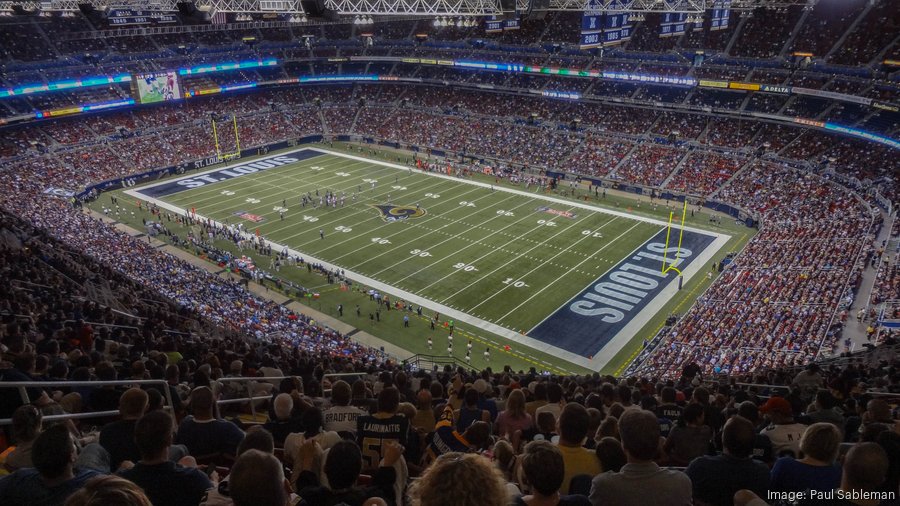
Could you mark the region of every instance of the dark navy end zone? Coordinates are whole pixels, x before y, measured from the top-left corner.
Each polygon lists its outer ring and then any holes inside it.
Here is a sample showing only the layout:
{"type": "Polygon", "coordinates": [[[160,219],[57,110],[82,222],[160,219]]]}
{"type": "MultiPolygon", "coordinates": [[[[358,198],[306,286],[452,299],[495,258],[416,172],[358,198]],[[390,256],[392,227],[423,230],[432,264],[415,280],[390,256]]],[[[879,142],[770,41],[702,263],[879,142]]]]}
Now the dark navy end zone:
{"type": "Polygon", "coordinates": [[[682,272],[693,263],[714,240],[714,236],[684,230],[680,252],[677,246],[677,231],[672,229],[671,245],[666,249],[666,229],[663,229],[598,279],[529,333],[530,337],[564,350],[586,357],[595,354],[611,340],[666,287],[677,281],[678,273],[671,269],[664,275],[662,269],[664,254],[668,265],[673,265],[682,272]]]}
{"type": "Polygon", "coordinates": [[[186,178],[179,178],[169,182],[146,188],[139,188],[135,191],[147,197],[157,198],[200,187],[214,183],[228,180],[245,175],[251,174],[324,155],[325,153],[312,149],[305,149],[239,164],[209,172],[205,174],[186,178]]]}

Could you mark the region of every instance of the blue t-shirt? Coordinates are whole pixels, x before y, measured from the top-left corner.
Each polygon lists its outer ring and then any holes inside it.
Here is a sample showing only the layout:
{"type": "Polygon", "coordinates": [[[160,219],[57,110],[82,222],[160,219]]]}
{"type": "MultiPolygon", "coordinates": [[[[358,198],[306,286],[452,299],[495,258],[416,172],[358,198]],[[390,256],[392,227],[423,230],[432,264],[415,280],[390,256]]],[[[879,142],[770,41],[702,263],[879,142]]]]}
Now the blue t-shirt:
{"type": "Polygon", "coordinates": [[[47,487],[36,469],[29,468],[20,470],[0,479],[0,503],[4,506],[62,506],[69,496],[83,486],[89,479],[102,474],[92,470],[76,470],[72,479],[53,487],[47,487]]]}
{"type": "Polygon", "coordinates": [[[824,490],[832,490],[839,487],[841,479],[841,469],[839,465],[823,466],[814,466],[802,463],[790,457],[783,457],[776,461],[771,471],[771,491],[802,491],[807,489],[824,490]]]}

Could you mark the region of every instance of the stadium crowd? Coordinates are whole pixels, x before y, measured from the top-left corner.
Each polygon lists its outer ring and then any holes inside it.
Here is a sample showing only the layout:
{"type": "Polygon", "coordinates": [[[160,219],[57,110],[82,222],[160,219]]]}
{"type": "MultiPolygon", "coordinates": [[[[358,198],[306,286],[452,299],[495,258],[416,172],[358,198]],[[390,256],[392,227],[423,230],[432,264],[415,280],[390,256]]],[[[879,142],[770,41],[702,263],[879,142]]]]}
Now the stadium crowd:
{"type": "MultiPolygon", "coordinates": [[[[874,241],[882,224],[871,190],[896,203],[898,190],[892,151],[808,129],[617,105],[567,102],[444,87],[391,85],[296,88],[222,96],[3,130],[0,142],[0,387],[7,381],[126,381],[122,385],[27,387],[25,400],[15,388],[0,388],[0,416],[13,422],[3,428],[0,461],[0,505],[401,505],[480,505],[816,504],[810,489],[873,494],[871,504],[895,505],[900,487],[900,421],[890,402],[900,393],[896,335],[878,328],[876,342],[885,346],[855,358],[805,365],[845,351],[840,329],[867,262],[878,266],[871,308],[900,299],[898,257],[874,241]],[[758,218],[761,229],[742,252],[710,266],[723,273],[624,378],[593,375],[558,377],[535,371],[406,368],[303,315],[255,295],[237,279],[218,277],[97,219],[57,194],[239,149],[321,133],[355,135],[482,158],[484,165],[512,166],[510,180],[531,181],[551,170],[711,198],[738,206],[758,218]],[[238,134],[212,143],[211,116],[221,125],[238,124],[238,134]],[[807,493],[798,503],[786,494],[807,493]]],[[[270,43],[296,40],[297,30],[214,31],[152,40],[146,37],[54,41],[54,31],[92,29],[84,18],[0,19],[4,86],[39,81],[49,76],[140,70],[154,62],[206,62],[274,54],[323,58],[361,54],[400,54],[685,75],[691,68],[663,60],[603,60],[531,42],[577,42],[580,13],[563,12],[524,21],[522,31],[488,37],[488,43],[532,45],[500,53],[496,45],[482,51],[463,43],[479,30],[436,26],[417,21],[375,25],[376,47],[350,46],[358,30],[347,22],[308,25],[316,45],[285,44],[243,49],[239,37],[251,34],[270,43]],[[457,44],[449,49],[410,42],[420,32],[457,44]],[[58,54],[67,52],[55,69],[34,70],[58,54]],[[163,45],[189,44],[183,60],[163,45]],[[85,64],[84,51],[100,51],[96,64],[85,64]]],[[[774,58],[785,48],[832,50],[836,63],[867,63],[891,45],[895,32],[875,29],[886,19],[896,22],[898,0],[885,0],[866,7],[854,0],[837,13],[757,10],[741,29],[703,30],[667,39],[657,38],[658,16],[639,24],[628,50],[729,46],[739,56],[774,58]],[[848,30],[846,41],[832,48],[827,44],[848,30]]],[[[655,101],[816,115],[829,105],[825,100],[667,90],[635,84],[457,71],[397,64],[393,74],[582,92],[655,101]]],[[[873,79],[749,67],[744,63],[698,68],[697,77],[739,79],[751,75],[774,83],[863,93],[873,79]]],[[[63,93],[7,102],[2,116],[79,103],[85,95],[63,93]]],[[[188,216],[159,215],[155,229],[167,234],[163,219],[196,225],[203,233],[175,241],[202,246],[204,234],[226,234],[188,216]]],[[[328,74],[357,67],[300,61],[290,72],[328,74]]],[[[262,72],[198,79],[193,86],[220,85],[269,75],[262,72]]],[[[129,96],[127,90],[113,86],[90,95],[97,101],[129,96]]],[[[277,257],[255,239],[255,257],[277,257]]],[[[845,118],[862,121],[864,113],[847,109],[845,118]]],[[[115,203],[111,213],[129,213],[131,207],[115,203]]],[[[900,303],[892,304],[887,313],[900,318],[900,303]]]]}

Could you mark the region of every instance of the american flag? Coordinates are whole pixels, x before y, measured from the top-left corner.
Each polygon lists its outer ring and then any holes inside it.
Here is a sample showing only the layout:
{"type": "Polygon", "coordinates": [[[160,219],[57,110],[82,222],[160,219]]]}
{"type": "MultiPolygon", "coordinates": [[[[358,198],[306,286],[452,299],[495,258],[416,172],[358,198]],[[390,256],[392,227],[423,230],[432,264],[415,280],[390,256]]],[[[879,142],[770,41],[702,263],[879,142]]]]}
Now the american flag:
{"type": "Polygon", "coordinates": [[[227,24],[227,18],[226,13],[222,12],[217,12],[211,17],[210,21],[212,25],[227,24]]]}

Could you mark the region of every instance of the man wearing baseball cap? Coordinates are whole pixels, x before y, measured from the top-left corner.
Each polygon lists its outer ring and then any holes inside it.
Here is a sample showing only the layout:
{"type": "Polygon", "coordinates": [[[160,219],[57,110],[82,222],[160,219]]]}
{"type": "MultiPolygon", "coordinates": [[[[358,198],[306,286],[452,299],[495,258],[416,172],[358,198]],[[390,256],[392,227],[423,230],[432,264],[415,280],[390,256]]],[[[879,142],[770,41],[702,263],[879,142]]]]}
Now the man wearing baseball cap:
{"type": "Polygon", "coordinates": [[[792,407],[789,401],[781,397],[770,397],[766,403],[760,408],[760,412],[766,415],[770,423],[767,427],[762,430],[761,434],[768,436],[772,444],[773,450],[776,456],[790,455],[795,457],[799,456],[799,446],[801,437],[806,429],[807,425],[795,422],[792,407]]]}

